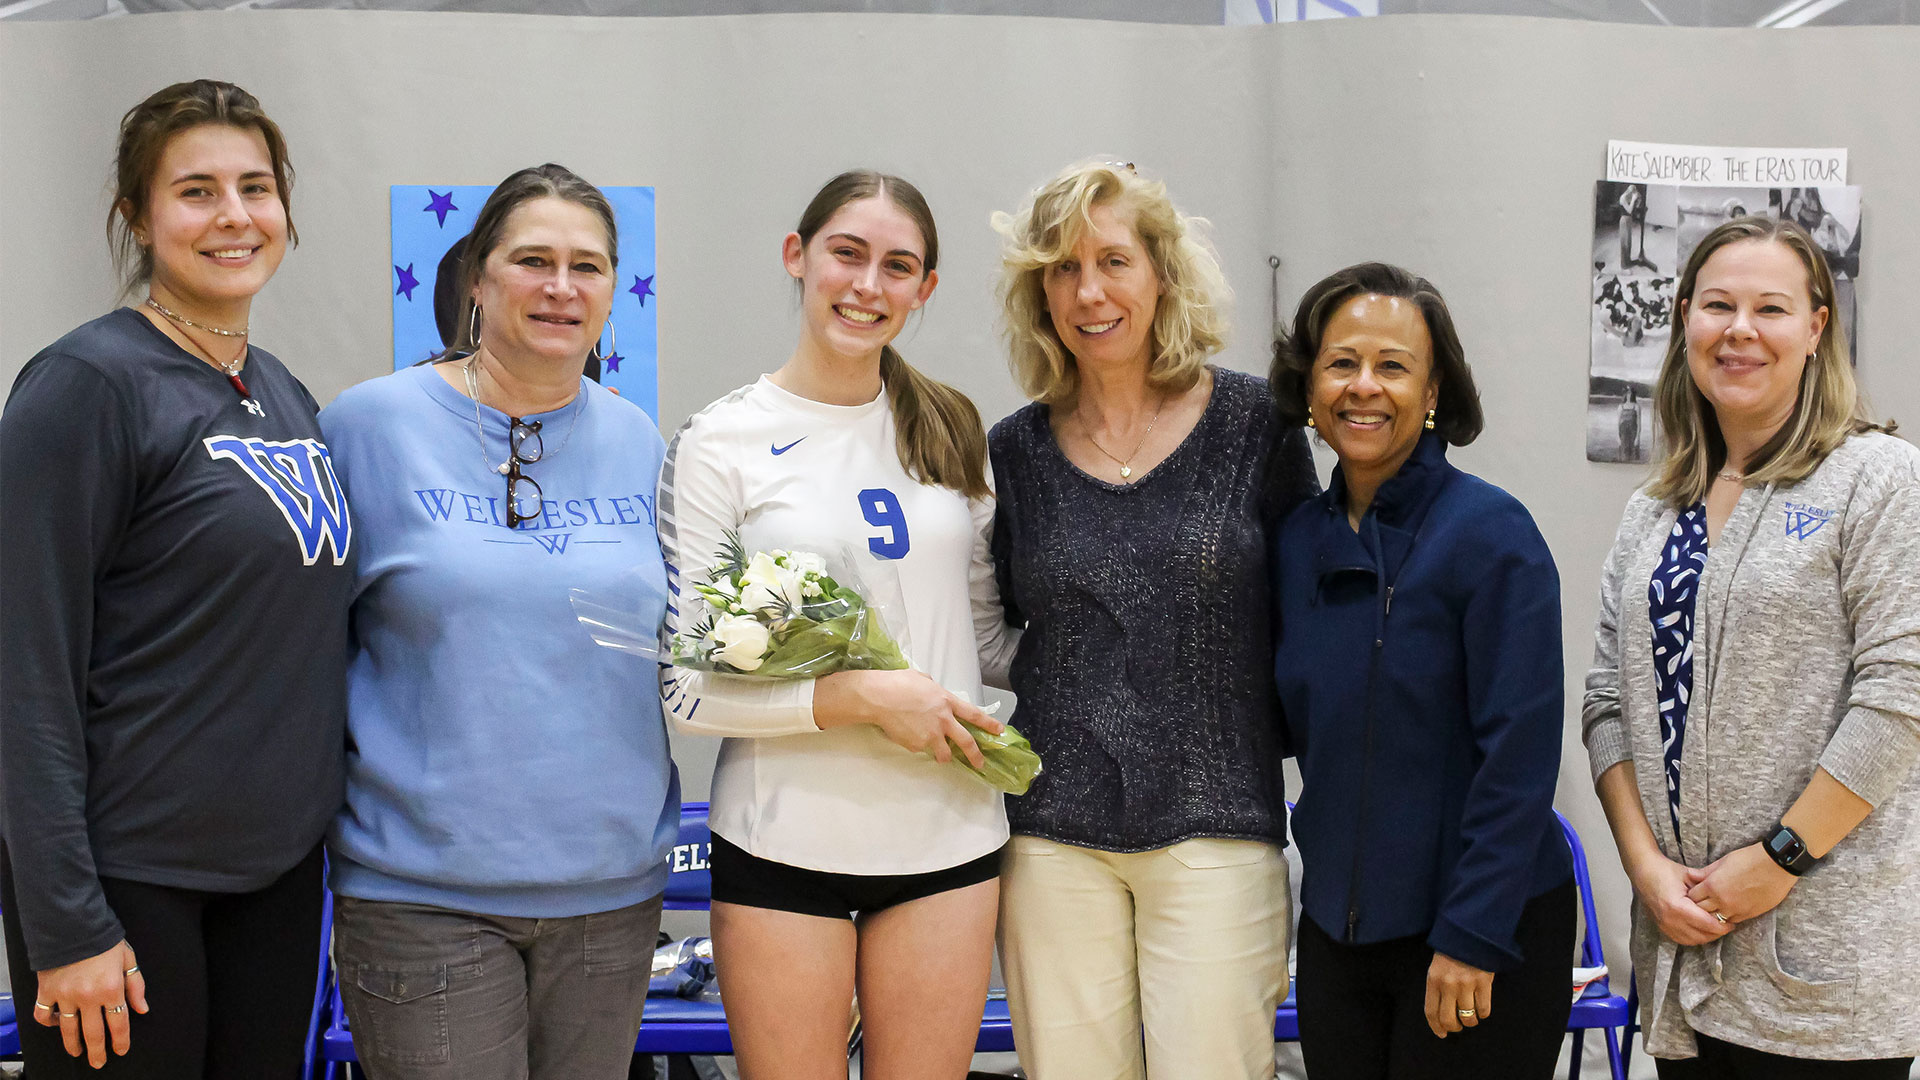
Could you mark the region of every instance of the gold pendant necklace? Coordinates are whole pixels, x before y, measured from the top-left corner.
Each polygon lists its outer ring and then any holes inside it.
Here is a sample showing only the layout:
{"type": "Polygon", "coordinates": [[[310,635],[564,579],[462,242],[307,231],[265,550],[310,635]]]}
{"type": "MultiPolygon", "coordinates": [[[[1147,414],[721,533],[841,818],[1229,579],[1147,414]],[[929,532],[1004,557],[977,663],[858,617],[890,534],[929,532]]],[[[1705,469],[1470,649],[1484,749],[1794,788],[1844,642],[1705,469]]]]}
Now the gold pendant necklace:
{"type": "Polygon", "coordinates": [[[1124,481],[1130,482],[1132,475],[1131,460],[1139,454],[1151,432],[1167,400],[1167,396],[1163,394],[1140,439],[1124,460],[1116,456],[1107,450],[1098,442],[1084,418],[1080,418],[1083,433],[1091,444],[1101,453],[1120,466],[1120,475],[1124,481]]]}

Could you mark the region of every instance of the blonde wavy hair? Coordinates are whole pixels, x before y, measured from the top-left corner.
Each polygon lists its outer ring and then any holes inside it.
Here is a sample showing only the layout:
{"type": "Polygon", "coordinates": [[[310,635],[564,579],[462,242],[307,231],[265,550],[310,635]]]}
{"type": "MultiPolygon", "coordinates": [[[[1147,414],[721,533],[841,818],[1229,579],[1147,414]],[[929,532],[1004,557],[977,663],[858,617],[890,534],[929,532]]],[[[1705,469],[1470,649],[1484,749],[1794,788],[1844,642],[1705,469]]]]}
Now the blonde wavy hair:
{"type": "Polygon", "coordinates": [[[1003,239],[1001,296],[1011,372],[1028,399],[1051,404],[1073,397],[1078,387],[1077,364],[1057,334],[1046,305],[1044,275],[1048,268],[1065,260],[1090,224],[1093,209],[1104,205],[1133,215],[1133,228],[1147,252],[1162,290],[1151,327],[1150,386],[1173,392],[1185,391],[1196,383],[1208,358],[1225,344],[1230,292],[1214,253],[1198,234],[1206,220],[1182,215],[1170,200],[1163,183],[1141,177],[1131,165],[1096,162],[1072,165],[1032,193],[1019,214],[995,213],[991,222],[1003,239]]]}
{"type": "Polygon", "coordinates": [[[1802,373],[1795,409],[1785,424],[1747,463],[1745,478],[1755,484],[1792,483],[1808,477],[1848,436],[1869,431],[1894,431],[1895,423],[1875,421],[1854,377],[1833,278],[1825,258],[1807,231],[1794,222],[1750,215],[1724,223],[1707,234],[1694,249],[1676,287],[1678,306],[1653,396],[1666,447],[1646,492],[1681,510],[1703,500],[1726,461],[1727,448],[1713,409],[1693,380],[1688,361],[1685,310],[1690,310],[1699,272],[1712,253],[1734,242],[1775,242],[1796,254],[1806,270],[1808,294],[1814,309],[1827,308],[1828,317],[1818,342],[1802,373]]]}

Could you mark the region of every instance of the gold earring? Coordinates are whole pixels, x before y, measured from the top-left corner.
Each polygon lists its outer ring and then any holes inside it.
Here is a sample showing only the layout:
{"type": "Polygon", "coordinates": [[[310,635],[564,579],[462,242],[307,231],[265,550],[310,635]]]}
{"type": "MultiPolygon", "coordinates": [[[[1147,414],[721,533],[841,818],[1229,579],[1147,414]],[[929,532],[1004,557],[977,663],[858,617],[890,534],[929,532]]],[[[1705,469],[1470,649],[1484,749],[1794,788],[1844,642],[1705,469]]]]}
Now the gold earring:
{"type": "Polygon", "coordinates": [[[1435,427],[1435,419],[1436,409],[1430,409],[1424,423],[1424,428],[1432,431],[1435,427]]]}
{"type": "Polygon", "coordinates": [[[1316,426],[1312,415],[1310,412],[1306,420],[1306,427],[1313,430],[1316,426]]]}

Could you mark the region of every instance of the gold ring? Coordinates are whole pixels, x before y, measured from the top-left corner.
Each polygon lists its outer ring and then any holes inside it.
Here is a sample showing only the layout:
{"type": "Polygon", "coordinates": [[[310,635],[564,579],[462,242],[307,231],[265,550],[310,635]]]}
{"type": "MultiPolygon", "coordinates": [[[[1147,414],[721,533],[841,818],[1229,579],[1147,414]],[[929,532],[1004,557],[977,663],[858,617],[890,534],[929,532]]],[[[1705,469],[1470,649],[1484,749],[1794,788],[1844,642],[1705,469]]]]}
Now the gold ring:
{"type": "Polygon", "coordinates": [[[118,1014],[126,1012],[126,1006],[123,1004],[105,1008],[106,1013],[111,1014],[118,1014]]]}
{"type": "Polygon", "coordinates": [[[77,1017],[78,1013],[77,1012],[64,1012],[59,1014],[60,1017],[64,1019],[73,1018],[77,1017]]]}
{"type": "Polygon", "coordinates": [[[1463,1019],[1477,1017],[1477,1010],[1473,1009],[1459,1009],[1456,1014],[1463,1019]]]}
{"type": "Polygon", "coordinates": [[[53,1010],[53,1006],[36,1000],[34,1007],[35,1011],[44,1010],[51,1011],[53,1010]]]}
{"type": "Polygon", "coordinates": [[[1730,921],[1727,916],[1719,912],[1713,912],[1715,918],[1722,924],[1728,924],[1730,921]]]}
{"type": "Polygon", "coordinates": [[[125,975],[130,976],[140,972],[140,966],[137,964],[125,970],[125,975]]]}

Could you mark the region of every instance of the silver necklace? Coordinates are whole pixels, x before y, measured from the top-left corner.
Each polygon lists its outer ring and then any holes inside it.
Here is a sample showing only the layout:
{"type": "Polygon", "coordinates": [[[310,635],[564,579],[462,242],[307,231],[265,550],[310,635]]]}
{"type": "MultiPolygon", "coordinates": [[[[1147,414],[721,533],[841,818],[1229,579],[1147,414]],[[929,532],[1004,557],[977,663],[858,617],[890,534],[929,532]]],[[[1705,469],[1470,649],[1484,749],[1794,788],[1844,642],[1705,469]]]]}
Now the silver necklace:
{"type": "Polygon", "coordinates": [[[1129,484],[1132,475],[1131,460],[1139,454],[1166,402],[1168,396],[1163,394],[1141,437],[1125,459],[1119,458],[1103,447],[1094,436],[1084,417],[1079,417],[1083,433],[1097,450],[1120,466],[1120,477],[1129,484]]]}
{"type": "MultiPolygon", "coordinates": [[[[191,336],[181,330],[180,335],[207,361],[223,371],[230,384],[237,392],[245,409],[257,417],[264,417],[264,410],[246,386],[240,375],[247,353],[247,347],[243,345],[241,354],[231,363],[220,360],[191,336]]],[[[245,337],[246,330],[236,332],[203,325],[184,318],[161,305],[150,296],[145,302],[166,318],[183,326],[188,326],[231,337],[245,337]]]]}
{"type": "Polygon", "coordinates": [[[248,336],[248,327],[243,327],[237,331],[213,326],[194,321],[162,305],[150,295],[144,302],[149,306],[168,319],[178,324],[198,329],[221,336],[237,338],[248,336]]]}
{"type": "Polygon", "coordinates": [[[1739,483],[1743,483],[1746,478],[1745,474],[1724,469],[1717,472],[1718,479],[1739,483]]]}
{"type": "MultiPolygon", "coordinates": [[[[462,364],[468,393],[475,405],[476,437],[483,459],[488,469],[504,476],[510,472],[513,449],[511,443],[511,429],[509,433],[509,458],[496,466],[486,453],[478,379],[475,367],[478,356],[477,352],[462,364]]],[[[571,420],[566,435],[551,454],[557,456],[569,442],[580,417],[586,406],[586,401],[582,399],[571,420]]],[[[541,456],[543,460],[551,455],[543,452],[541,456]]]]}

